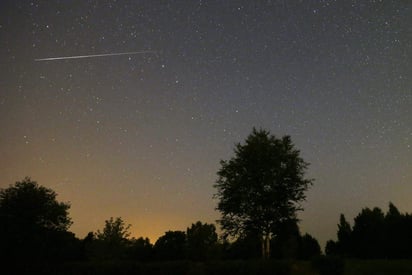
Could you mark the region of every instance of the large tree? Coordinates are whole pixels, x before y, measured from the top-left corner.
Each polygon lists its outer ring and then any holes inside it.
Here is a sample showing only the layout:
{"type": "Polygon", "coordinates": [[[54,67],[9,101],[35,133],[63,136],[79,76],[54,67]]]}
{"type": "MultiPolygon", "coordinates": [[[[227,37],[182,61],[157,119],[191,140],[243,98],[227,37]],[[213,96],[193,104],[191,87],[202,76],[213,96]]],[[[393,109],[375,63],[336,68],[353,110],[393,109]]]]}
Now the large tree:
{"type": "Polygon", "coordinates": [[[51,230],[60,230],[64,231],[68,229],[71,224],[71,220],[68,215],[69,203],[58,202],[56,199],[57,194],[53,190],[39,185],[34,181],[27,177],[25,179],[12,185],[5,189],[0,189],[0,216],[10,224],[17,224],[22,227],[50,229],[51,230]]]}
{"type": "Polygon", "coordinates": [[[219,200],[217,208],[221,213],[222,217],[219,222],[226,234],[235,237],[252,232],[259,235],[261,240],[263,258],[268,258],[270,254],[270,240],[280,224],[286,221],[296,219],[296,212],[303,209],[300,204],[305,198],[305,192],[312,183],[312,179],[306,179],[305,174],[308,164],[300,156],[300,152],[296,149],[289,136],[285,136],[279,139],[272,135],[266,130],[258,130],[254,128],[252,132],[247,138],[244,144],[237,143],[234,150],[235,156],[228,160],[222,160],[216,184],[217,192],[214,196],[219,200]]]}
{"type": "Polygon", "coordinates": [[[71,224],[71,220],[68,215],[69,203],[57,202],[56,198],[57,194],[53,190],[39,185],[34,181],[27,177],[26,178],[4,189],[0,189],[0,241],[2,248],[0,255],[10,258],[17,258],[15,257],[35,259],[55,256],[56,245],[61,242],[65,242],[65,239],[73,239],[75,238],[66,231],[71,224]]]}

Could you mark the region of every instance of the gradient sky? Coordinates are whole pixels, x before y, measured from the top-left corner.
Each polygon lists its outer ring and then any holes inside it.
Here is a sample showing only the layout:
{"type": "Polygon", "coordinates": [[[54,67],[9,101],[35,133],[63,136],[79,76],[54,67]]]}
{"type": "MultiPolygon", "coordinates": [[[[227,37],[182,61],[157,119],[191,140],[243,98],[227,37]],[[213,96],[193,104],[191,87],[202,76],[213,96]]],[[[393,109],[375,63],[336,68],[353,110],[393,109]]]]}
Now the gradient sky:
{"type": "Polygon", "coordinates": [[[315,179],[315,184],[307,193],[304,212],[299,214],[301,231],[310,233],[324,244],[327,239],[335,238],[339,214],[344,213],[350,221],[364,207],[380,206],[385,212],[390,200],[403,212],[412,212],[412,1],[280,1],[159,1],[37,1],[3,0],[0,6],[0,189],[28,176],[58,193],[58,200],[71,202],[72,231],[82,238],[90,231],[102,229],[106,219],[119,216],[132,225],[132,236],[147,236],[153,242],[167,230],[183,230],[197,220],[213,223],[220,215],[214,210],[217,203],[212,197],[220,159],[231,158],[235,142],[242,142],[254,127],[263,127],[276,136],[289,135],[305,160],[311,164],[307,176],[315,179]],[[132,52],[133,51],[154,51],[140,54],[51,61],[34,61],[39,58],[132,52]]]}

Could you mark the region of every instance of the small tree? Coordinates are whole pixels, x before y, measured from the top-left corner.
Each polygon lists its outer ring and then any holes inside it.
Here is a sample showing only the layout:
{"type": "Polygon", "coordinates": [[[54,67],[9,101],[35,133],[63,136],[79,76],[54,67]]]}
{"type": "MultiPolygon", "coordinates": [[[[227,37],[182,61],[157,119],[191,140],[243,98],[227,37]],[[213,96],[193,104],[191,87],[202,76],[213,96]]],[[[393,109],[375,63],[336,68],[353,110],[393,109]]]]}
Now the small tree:
{"type": "Polygon", "coordinates": [[[253,129],[252,133],[248,136],[244,144],[236,144],[234,152],[235,156],[229,160],[220,162],[221,167],[218,173],[218,179],[215,185],[217,192],[214,196],[219,200],[217,208],[223,216],[219,221],[227,236],[238,236],[250,232],[254,232],[260,236],[263,258],[268,258],[270,254],[270,240],[278,225],[288,220],[296,220],[296,211],[303,210],[300,204],[305,198],[305,192],[312,183],[311,179],[305,179],[304,175],[308,165],[300,156],[300,152],[295,148],[289,136],[285,136],[279,139],[272,135],[268,131],[253,129]]]}
{"type": "Polygon", "coordinates": [[[105,225],[102,232],[98,230],[97,233],[97,239],[108,243],[122,243],[126,242],[130,234],[129,230],[131,226],[130,224],[126,225],[124,221],[123,221],[121,217],[117,217],[115,220],[112,216],[110,219],[105,221],[105,225]]]}
{"type": "Polygon", "coordinates": [[[338,242],[340,255],[344,256],[348,256],[350,255],[352,251],[351,244],[351,238],[352,230],[350,225],[346,220],[345,216],[342,213],[340,216],[340,221],[338,225],[338,233],[337,231],[338,242]]]}
{"type": "Polygon", "coordinates": [[[130,235],[129,228],[130,230],[131,225],[124,222],[121,217],[114,218],[112,216],[110,219],[105,221],[105,225],[102,231],[97,230],[96,238],[97,244],[96,249],[101,251],[96,251],[97,256],[103,258],[121,258],[125,256],[123,255],[126,251],[129,241],[128,239],[130,235]]]}

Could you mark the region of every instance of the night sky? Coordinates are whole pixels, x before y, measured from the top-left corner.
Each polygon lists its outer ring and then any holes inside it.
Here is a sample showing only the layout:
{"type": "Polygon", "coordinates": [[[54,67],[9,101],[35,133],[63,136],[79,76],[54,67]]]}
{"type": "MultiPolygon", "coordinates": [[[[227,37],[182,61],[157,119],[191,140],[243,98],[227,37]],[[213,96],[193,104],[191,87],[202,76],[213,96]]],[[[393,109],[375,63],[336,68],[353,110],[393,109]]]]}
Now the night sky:
{"type": "Polygon", "coordinates": [[[234,143],[243,141],[254,127],[263,127],[278,137],[289,134],[305,161],[309,162],[308,177],[316,179],[314,185],[307,193],[304,212],[299,213],[301,233],[308,232],[324,244],[327,239],[335,238],[340,212],[350,220],[364,207],[379,206],[385,211],[390,200],[403,212],[412,212],[412,1],[279,1],[46,1],[3,1],[0,8],[0,189],[28,176],[58,193],[58,200],[71,202],[72,231],[81,239],[90,231],[102,229],[107,218],[120,216],[131,225],[132,236],[148,236],[153,242],[167,230],[183,230],[198,220],[210,223],[219,218],[213,194],[220,160],[233,156],[234,143]],[[34,61],[41,58],[119,53],[148,51],[136,54],[47,61],[34,61]]]}

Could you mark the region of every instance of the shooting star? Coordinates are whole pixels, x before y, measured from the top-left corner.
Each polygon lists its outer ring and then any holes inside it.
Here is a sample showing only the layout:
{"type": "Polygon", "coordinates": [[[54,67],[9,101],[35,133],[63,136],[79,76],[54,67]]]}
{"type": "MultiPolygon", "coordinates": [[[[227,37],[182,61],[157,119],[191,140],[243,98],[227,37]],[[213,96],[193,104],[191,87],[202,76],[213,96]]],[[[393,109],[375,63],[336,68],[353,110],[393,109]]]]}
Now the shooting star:
{"type": "Polygon", "coordinates": [[[156,53],[156,51],[152,51],[149,50],[145,51],[126,52],[116,53],[101,54],[85,55],[75,56],[55,57],[51,57],[34,59],[34,61],[38,62],[39,61],[52,61],[59,60],[78,59],[86,58],[103,57],[111,56],[130,55],[142,54],[151,53],[156,53]]]}

